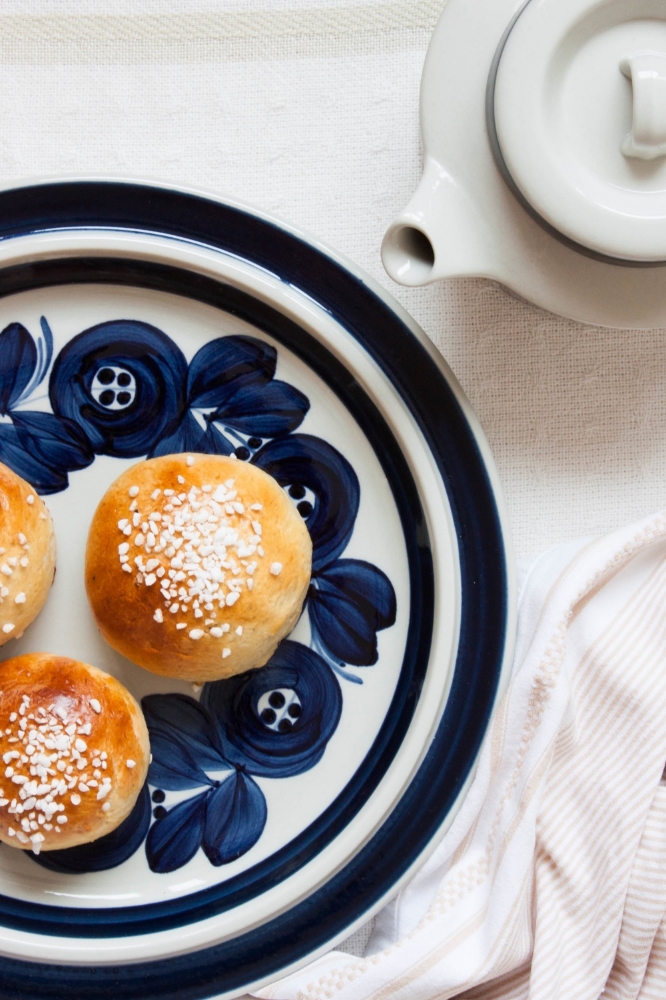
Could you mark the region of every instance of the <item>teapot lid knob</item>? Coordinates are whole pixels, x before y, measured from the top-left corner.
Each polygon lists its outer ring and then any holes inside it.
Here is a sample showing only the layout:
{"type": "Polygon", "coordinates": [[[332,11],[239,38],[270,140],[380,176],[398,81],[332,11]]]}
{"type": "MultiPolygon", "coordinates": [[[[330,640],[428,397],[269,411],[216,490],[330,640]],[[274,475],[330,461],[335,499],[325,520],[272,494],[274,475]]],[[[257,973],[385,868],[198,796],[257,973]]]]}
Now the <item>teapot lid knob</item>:
{"type": "Polygon", "coordinates": [[[647,160],[651,160],[666,156],[666,54],[647,50],[636,53],[621,60],[620,67],[623,74],[632,81],[633,95],[633,121],[631,131],[625,136],[621,148],[624,156],[647,160]]]}
{"type": "Polygon", "coordinates": [[[488,125],[500,168],[525,207],[551,231],[589,255],[642,265],[666,263],[666,26],[664,0],[528,0],[505,36],[496,57],[489,82],[488,125]]]}

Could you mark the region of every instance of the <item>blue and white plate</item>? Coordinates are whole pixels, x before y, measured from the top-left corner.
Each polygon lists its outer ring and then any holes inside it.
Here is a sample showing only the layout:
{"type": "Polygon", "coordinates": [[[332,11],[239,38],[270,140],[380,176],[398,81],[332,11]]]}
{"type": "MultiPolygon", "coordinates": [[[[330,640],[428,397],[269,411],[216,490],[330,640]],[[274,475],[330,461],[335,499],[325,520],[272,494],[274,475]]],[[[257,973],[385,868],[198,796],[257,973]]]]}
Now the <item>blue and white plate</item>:
{"type": "Polygon", "coordinates": [[[88,661],[116,675],[143,701],[154,755],[148,782],[132,815],[114,834],[86,847],[39,856],[0,848],[0,993],[3,998],[162,1000],[232,996],[276,978],[334,945],[387,900],[434,846],[461,801],[508,665],[513,619],[506,541],[493,465],[480,429],[450,371],[406,313],[367,277],[302,235],[246,209],[192,193],[131,183],[86,181],[45,184],[0,193],[0,459],[39,488],[54,515],[58,545],[58,575],[46,607],[22,638],[2,648],[3,658],[41,649],[88,661]],[[144,457],[176,451],[234,454],[271,472],[291,495],[313,536],[314,570],[306,607],[295,631],[262,670],[193,690],[192,686],[148,674],[106,647],[94,627],[83,589],[83,559],[88,524],[101,495],[126,466],[144,457]]]}

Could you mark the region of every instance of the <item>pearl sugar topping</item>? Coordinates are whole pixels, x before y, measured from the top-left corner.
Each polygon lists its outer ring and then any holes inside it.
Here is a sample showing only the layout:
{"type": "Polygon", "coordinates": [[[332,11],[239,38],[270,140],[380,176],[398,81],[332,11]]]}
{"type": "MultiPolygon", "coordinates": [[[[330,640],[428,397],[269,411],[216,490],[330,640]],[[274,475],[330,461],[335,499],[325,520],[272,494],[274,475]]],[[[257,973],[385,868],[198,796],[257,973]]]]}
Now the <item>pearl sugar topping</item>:
{"type": "MultiPolygon", "coordinates": [[[[188,485],[182,475],[178,475],[173,488],[155,489],[144,498],[138,486],[130,486],[127,515],[117,522],[123,540],[118,543],[118,555],[121,571],[133,574],[136,583],[155,590],[156,604],[152,618],[160,624],[170,620],[194,642],[207,634],[216,639],[226,638],[220,654],[226,658],[231,652],[226,643],[231,637],[229,624],[223,621],[225,609],[234,605],[254,584],[253,574],[265,554],[262,545],[261,503],[248,503],[239,494],[233,478],[216,487],[188,485]]],[[[275,577],[283,567],[274,562],[269,570],[275,577]]],[[[194,456],[188,456],[186,463],[189,469],[194,465],[194,456]]],[[[234,633],[243,634],[240,626],[234,633]]]]}
{"type": "MultiPolygon", "coordinates": [[[[6,547],[0,547],[0,576],[3,582],[0,586],[0,605],[7,598],[12,605],[21,605],[26,603],[26,593],[20,589],[20,582],[24,577],[22,570],[28,567],[30,545],[26,536],[23,532],[19,532],[13,540],[10,552],[15,552],[15,555],[8,555],[6,547]]],[[[11,621],[2,623],[2,633],[11,634],[15,629],[15,623],[11,621]]],[[[34,497],[31,493],[25,500],[29,504],[31,496],[34,503],[34,497]]]]}
{"type": "MultiPolygon", "coordinates": [[[[11,712],[2,740],[8,747],[2,755],[4,766],[4,778],[16,788],[7,794],[0,788],[0,806],[15,818],[16,826],[8,826],[8,835],[38,854],[48,834],[58,835],[68,820],[68,812],[80,805],[83,796],[94,796],[105,813],[109,808],[106,799],[113,786],[112,778],[104,773],[108,766],[108,754],[100,749],[91,750],[86,740],[91,734],[91,722],[83,722],[81,715],[87,714],[68,699],[59,698],[46,709],[42,706],[31,712],[31,697],[23,694],[18,710],[11,712]]],[[[101,704],[95,699],[89,699],[90,706],[97,715],[103,714],[101,704]]]]}

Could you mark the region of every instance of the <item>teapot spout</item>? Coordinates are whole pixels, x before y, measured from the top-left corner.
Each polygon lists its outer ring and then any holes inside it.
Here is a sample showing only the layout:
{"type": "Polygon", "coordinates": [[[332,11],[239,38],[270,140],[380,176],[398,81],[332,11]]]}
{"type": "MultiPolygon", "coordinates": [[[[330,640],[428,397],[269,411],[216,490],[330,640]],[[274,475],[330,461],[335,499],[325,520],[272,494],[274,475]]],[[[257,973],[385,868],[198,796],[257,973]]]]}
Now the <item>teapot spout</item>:
{"type": "Polygon", "coordinates": [[[408,205],[387,230],[382,243],[381,253],[384,266],[390,277],[398,283],[408,286],[422,286],[444,277],[459,276],[492,276],[493,269],[489,256],[492,239],[483,220],[461,185],[434,159],[428,158],[420,184],[408,205]]]}

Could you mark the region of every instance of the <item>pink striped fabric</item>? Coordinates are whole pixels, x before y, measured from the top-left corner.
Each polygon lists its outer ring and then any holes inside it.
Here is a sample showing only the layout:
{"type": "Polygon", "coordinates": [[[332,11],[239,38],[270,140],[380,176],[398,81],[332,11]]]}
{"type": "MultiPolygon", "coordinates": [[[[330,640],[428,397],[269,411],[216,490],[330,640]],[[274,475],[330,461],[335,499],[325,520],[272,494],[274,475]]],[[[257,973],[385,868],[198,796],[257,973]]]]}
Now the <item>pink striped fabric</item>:
{"type": "Polygon", "coordinates": [[[438,1000],[461,996],[471,1000],[666,1000],[666,785],[661,783],[666,757],[666,514],[660,514],[606,538],[561,548],[541,558],[533,569],[521,597],[517,650],[512,680],[490,728],[471,789],[443,841],[415,878],[378,917],[366,959],[333,952],[256,994],[268,1000],[438,1000]]]}

